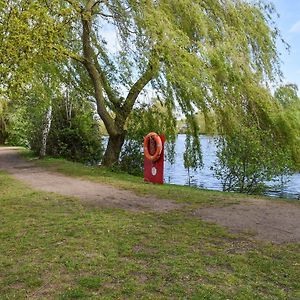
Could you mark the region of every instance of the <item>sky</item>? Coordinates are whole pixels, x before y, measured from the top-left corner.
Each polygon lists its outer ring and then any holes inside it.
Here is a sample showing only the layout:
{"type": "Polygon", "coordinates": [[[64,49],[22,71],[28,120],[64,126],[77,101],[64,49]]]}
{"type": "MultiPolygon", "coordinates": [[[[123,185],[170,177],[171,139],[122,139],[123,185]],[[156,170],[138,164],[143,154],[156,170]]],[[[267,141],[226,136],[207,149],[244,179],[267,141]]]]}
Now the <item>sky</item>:
{"type": "Polygon", "coordinates": [[[278,12],[280,16],[276,21],[277,25],[281,32],[283,38],[290,46],[290,53],[284,49],[284,46],[279,42],[278,49],[282,54],[281,58],[282,62],[282,69],[284,76],[284,83],[296,83],[300,90],[300,0],[271,0],[275,5],[278,12]]]}

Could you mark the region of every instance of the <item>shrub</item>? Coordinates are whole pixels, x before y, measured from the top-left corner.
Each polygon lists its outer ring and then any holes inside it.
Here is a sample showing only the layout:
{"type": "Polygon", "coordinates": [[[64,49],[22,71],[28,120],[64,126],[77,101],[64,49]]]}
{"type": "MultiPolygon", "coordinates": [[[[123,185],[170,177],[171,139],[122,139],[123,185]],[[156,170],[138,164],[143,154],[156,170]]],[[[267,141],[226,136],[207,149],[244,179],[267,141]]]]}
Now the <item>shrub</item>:
{"type": "Polygon", "coordinates": [[[47,142],[47,155],[63,157],[70,160],[86,163],[95,164],[101,160],[103,152],[102,138],[101,137],[98,123],[93,118],[92,110],[87,106],[80,108],[73,108],[71,117],[67,118],[63,107],[59,106],[54,111],[52,123],[47,142]]]}
{"type": "Polygon", "coordinates": [[[120,157],[120,161],[119,168],[123,171],[128,173],[132,175],[141,176],[143,175],[143,170],[144,158],[142,146],[142,140],[126,140],[123,147],[120,157]]]}
{"type": "Polygon", "coordinates": [[[289,151],[282,145],[275,143],[270,132],[264,132],[252,127],[235,131],[231,134],[223,137],[218,138],[217,147],[217,161],[214,167],[215,176],[222,181],[223,191],[237,191],[243,193],[256,194],[265,192],[268,186],[266,182],[278,177],[288,176],[290,173],[291,163],[289,151]]]}

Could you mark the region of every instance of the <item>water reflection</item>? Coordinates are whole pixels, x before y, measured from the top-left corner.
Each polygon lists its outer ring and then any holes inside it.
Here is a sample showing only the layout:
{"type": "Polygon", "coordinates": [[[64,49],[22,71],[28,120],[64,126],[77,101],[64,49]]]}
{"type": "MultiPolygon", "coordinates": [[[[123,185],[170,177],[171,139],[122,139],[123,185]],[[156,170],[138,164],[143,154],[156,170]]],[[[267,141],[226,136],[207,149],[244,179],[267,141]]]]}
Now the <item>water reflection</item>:
{"type": "MultiPolygon", "coordinates": [[[[211,169],[216,159],[216,146],[215,139],[210,136],[201,136],[201,147],[203,155],[203,159],[204,165],[202,169],[197,171],[190,170],[190,174],[184,167],[183,156],[185,145],[185,135],[179,134],[175,147],[176,152],[175,165],[170,165],[167,161],[165,167],[165,182],[182,185],[188,185],[213,190],[222,190],[222,185],[220,181],[213,176],[213,172],[211,169]]],[[[286,185],[280,188],[269,190],[267,194],[274,197],[278,197],[295,199],[299,199],[300,191],[300,174],[297,173],[292,175],[286,185]]]]}

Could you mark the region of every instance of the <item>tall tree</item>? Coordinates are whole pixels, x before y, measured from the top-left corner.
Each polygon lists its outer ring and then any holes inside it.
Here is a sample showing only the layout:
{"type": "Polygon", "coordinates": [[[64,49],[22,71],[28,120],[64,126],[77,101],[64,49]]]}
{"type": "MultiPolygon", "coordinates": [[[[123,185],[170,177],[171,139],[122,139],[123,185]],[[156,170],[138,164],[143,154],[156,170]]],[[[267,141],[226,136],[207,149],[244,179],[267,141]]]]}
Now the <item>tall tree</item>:
{"type": "Polygon", "coordinates": [[[56,0],[52,1],[38,0],[32,2],[44,13],[47,27],[60,28],[60,24],[68,24],[63,34],[52,35],[50,39],[46,36],[48,51],[60,57],[64,55],[71,58],[83,66],[88,74],[93,88],[91,95],[96,99],[98,113],[105,124],[110,139],[103,160],[103,165],[109,166],[117,162],[126,134],[126,123],[139,98],[148,87],[155,91],[162,104],[167,107],[166,118],[171,118],[175,108],[185,114],[190,125],[190,132],[196,136],[198,132],[197,125],[193,116],[196,110],[206,114],[213,110],[221,131],[230,130],[231,122],[239,122],[241,115],[247,115],[257,121],[257,126],[266,126],[270,123],[269,112],[277,108],[265,85],[272,80],[280,73],[276,48],[276,40],[278,33],[271,18],[274,11],[273,6],[263,1],[229,0],[143,0],[56,0]]]}

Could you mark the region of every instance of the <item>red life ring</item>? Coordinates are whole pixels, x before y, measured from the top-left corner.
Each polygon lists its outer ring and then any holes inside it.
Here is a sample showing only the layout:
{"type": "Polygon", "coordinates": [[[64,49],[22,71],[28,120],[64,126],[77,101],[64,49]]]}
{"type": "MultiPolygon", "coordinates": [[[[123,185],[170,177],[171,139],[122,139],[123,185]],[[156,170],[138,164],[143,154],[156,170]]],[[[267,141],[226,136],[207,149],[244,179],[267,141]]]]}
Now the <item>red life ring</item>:
{"type": "Polygon", "coordinates": [[[159,135],[153,132],[150,132],[144,139],[144,154],[147,159],[152,161],[153,162],[157,161],[160,157],[162,150],[162,141],[159,135]],[[151,139],[155,139],[154,140],[156,144],[156,150],[154,154],[152,156],[150,153],[148,147],[149,143],[151,139]]]}

